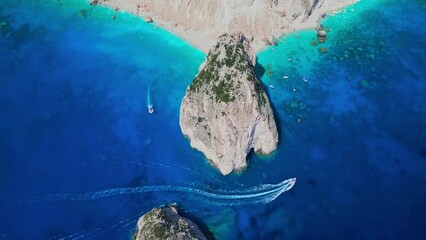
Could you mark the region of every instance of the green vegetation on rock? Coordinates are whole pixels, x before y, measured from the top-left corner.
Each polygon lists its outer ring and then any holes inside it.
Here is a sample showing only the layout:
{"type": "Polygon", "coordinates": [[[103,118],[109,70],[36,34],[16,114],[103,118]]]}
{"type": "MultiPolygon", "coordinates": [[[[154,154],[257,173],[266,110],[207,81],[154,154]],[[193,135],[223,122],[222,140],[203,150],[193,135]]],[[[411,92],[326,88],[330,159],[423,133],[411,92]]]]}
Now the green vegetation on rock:
{"type": "Polygon", "coordinates": [[[205,120],[203,117],[198,117],[197,122],[200,123],[205,120]]]}
{"type": "Polygon", "coordinates": [[[250,71],[249,67],[248,58],[245,52],[244,47],[241,43],[235,41],[224,43],[219,42],[209,53],[207,57],[206,65],[198,74],[189,87],[189,94],[199,92],[202,88],[205,94],[213,93],[212,99],[213,97],[218,103],[223,102],[225,103],[234,101],[236,98],[233,94],[234,90],[240,87],[241,83],[233,80],[243,73],[248,75],[252,79],[253,71],[250,71]],[[224,49],[224,54],[221,54],[221,49],[224,49]]]}
{"type": "Polygon", "coordinates": [[[233,90],[233,86],[229,82],[221,81],[218,85],[214,85],[212,88],[213,92],[215,93],[215,97],[217,102],[228,102],[233,101],[235,100],[235,96],[231,96],[233,90]]]}
{"type": "Polygon", "coordinates": [[[200,231],[194,223],[189,220],[178,215],[175,207],[171,206],[170,207],[156,208],[147,213],[139,219],[138,224],[138,228],[134,235],[134,239],[140,240],[145,239],[205,239],[204,235],[200,231]]]}

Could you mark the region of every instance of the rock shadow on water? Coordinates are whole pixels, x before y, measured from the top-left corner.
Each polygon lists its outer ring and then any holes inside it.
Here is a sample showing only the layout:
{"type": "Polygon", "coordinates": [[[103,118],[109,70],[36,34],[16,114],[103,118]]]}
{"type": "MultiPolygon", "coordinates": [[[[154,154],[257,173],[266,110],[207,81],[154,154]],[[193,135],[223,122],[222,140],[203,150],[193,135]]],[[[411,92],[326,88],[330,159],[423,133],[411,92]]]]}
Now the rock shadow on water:
{"type": "Polygon", "coordinates": [[[189,214],[183,210],[184,209],[179,208],[179,215],[180,215],[185,218],[189,219],[197,225],[200,230],[208,240],[214,240],[216,239],[213,233],[203,222],[199,217],[189,214]]]}
{"type": "Polygon", "coordinates": [[[266,71],[262,64],[261,64],[257,61],[254,67],[256,76],[259,78],[257,79],[261,79],[264,75],[266,71]]]}
{"type": "MultiPolygon", "coordinates": [[[[256,62],[256,64],[254,68],[255,69],[255,73],[262,87],[267,95],[268,99],[269,99],[270,105],[274,114],[274,119],[277,124],[276,125],[278,134],[278,138],[280,142],[281,140],[281,136],[282,132],[281,129],[281,125],[278,123],[281,123],[281,119],[279,115],[276,107],[274,103],[271,98],[269,91],[270,89],[266,86],[262,80],[261,80],[264,75],[266,72],[265,67],[264,69],[263,65],[258,62],[256,62]]],[[[252,151],[248,154],[247,159],[251,159],[250,154],[251,156],[253,151],[252,151]]],[[[272,154],[269,155],[273,155],[273,152],[272,154]]]]}

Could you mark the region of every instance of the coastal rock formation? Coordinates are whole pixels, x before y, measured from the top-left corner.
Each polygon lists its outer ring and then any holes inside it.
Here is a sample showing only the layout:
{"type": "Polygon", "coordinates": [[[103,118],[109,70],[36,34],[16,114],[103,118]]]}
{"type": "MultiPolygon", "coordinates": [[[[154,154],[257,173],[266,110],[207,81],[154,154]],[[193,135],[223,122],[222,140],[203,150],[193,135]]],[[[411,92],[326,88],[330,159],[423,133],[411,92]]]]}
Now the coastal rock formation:
{"type": "Polygon", "coordinates": [[[190,220],[180,216],[177,211],[176,207],[172,206],[167,206],[169,207],[155,208],[145,214],[140,218],[137,223],[137,228],[133,238],[136,240],[150,240],[154,239],[169,240],[175,240],[198,239],[202,240],[207,239],[196,225],[190,220]]]}
{"type": "Polygon", "coordinates": [[[218,36],[225,32],[233,33],[241,31],[247,38],[253,38],[252,46],[256,52],[288,32],[305,28],[315,28],[322,15],[356,2],[356,0],[294,0],[290,1],[284,0],[205,0],[201,1],[183,0],[168,1],[164,0],[97,0],[98,3],[138,14],[144,17],[151,16],[156,23],[185,39],[206,53],[214,44],[218,36]]]}
{"type": "Polygon", "coordinates": [[[150,23],[154,22],[153,21],[153,19],[149,16],[148,15],[145,19],[145,22],[150,23]]]}
{"type": "Polygon", "coordinates": [[[252,149],[259,154],[270,154],[276,149],[278,141],[278,135],[273,113],[267,96],[255,74],[251,59],[246,52],[241,39],[236,39],[228,34],[220,36],[216,45],[210,50],[205,62],[202,66],[199,73],[187,89],[180,108],[180,126],[183,134],[189,138],[192,147],[204,153],[207,159],[225,175],[235,171],[241,171],[247,167],[246,156],[252,149]]]}
{"type": "Polygon", "coordinates": [[[321,27],[317,29],[317,38],[319,42],[325,42],[327,36],[326,32],[322,27],[321,25],[321,27]]]}

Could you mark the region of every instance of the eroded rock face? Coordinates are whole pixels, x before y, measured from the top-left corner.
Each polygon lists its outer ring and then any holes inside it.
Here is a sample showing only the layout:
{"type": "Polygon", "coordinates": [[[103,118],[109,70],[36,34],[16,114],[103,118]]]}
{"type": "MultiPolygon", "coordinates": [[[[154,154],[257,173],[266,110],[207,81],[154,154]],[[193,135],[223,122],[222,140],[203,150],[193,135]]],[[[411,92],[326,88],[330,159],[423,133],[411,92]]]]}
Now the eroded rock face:
{"type": "Polygon", "coordinates": [[[217,44],[211,49],[204,64],[199,73],[188,88],[182,102],[180,110],[180,126],[183,134],[188,137],[192,147],[204,153],[207,159],[225,175],[235,171],[241,171],[247,167],[246,156],[253,148],[256,153],[267,155],[271,153],[276,149],[278,141],[278,135],[273,113],[267,96],[255,74],[254,69],[242,43],[226,34],[219,37],[217,44]]]}
{"type": "Polygon", "coordinates": [[[145,214],[138,220],[137,225],[137,229],[134,235],[134,239],[139,240],[151,240],[155,239],[168,240],[175,240],[198,239],[202,240],[207,239],[193,222],[188,219],[181,217],[178,213],[176,207],[172,206],[160,208],[154,208],[149,212],[145,214]]]}
{"type": "Polygon", "coordinates": [[[183,36],[190,42],[203,51],[207,52],[209,48],[213,46],[218,36],[224,32],[241,32],[248,38],[252,38],[252,46],[256,52],[272,42],[277,38],[288,32],[305,28],[313,28],[317,26],[317,22],[323,14],[331,12],[357,1],[355,0],[239,0],[175,0],[171,1],[161,0],[99,0],[100,3],[113,7],[118,7],[121,9],[139,14],[143,16],[151,16],[156,23],[164,26],[171,31],[183,36]],[[179,26],[183,29],[189,30],[190,37],[186,34],[180,34],[179,30],[174,29],[173,25],[179,26]]]}

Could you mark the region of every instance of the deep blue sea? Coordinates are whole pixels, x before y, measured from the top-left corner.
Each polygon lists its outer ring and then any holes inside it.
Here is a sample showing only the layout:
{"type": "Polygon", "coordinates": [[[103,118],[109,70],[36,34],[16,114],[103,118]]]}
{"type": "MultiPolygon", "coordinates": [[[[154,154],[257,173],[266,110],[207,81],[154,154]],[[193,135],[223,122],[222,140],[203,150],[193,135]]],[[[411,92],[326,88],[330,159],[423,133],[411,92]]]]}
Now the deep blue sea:
{"type": "Polygon", "coordinates": [[[202,154],[190,148],[188,141],[181,134],[178,121],[180,103],[186,88],[197,73],[205,55],[173,35],[128,13],[118,12],[99,6],[90,6],[87,0],[3,0],[0,4],[0,239],[129,239],[140,216],[154,207],[177,202],[182,213],[200,225],[208,235],[220,239],[424,239],[426,235],[426,2],[422,0],[364,0],[321,22],[329,33],[325,43],[313,45],[312,41],[316,39],[314,30],[298,31],[283,37],[277,46],[269,47],[258,54],[258,72],[272,102],[280,136],[280,143],[275,155],[268,157],[250,156],[250,166],[243,174],[224,177],[207,163],[202,154]],[[227,194],[234,197],[247,196],[248,190],[260,192],[290,177],[298,177],[295,186],[271,202],[263,197],[222,200],[214,194],[227,194]],[[145,105],[149,88],[156,113],[149,114],[145,105]],[[200,195],[195,191],[204,191],[214,195],[200,195]]]}

